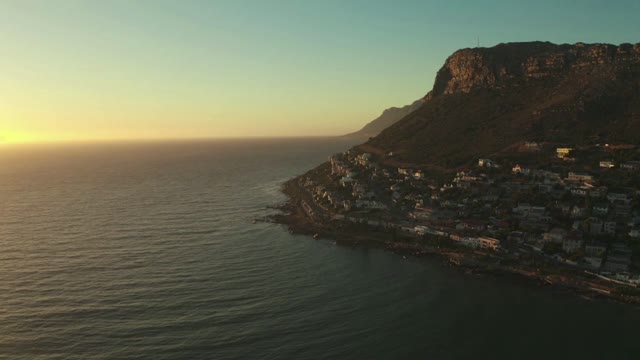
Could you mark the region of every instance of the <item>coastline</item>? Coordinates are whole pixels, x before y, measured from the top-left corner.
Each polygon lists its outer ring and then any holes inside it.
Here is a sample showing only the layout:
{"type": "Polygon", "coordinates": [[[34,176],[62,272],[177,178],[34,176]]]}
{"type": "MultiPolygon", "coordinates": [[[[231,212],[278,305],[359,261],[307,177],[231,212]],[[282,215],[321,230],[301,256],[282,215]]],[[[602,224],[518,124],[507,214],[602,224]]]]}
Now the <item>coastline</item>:
{"type": "Polygon", "coordinates": [[[497,253],[430,243],[412,236],[382,229],[376,229],[364,224],[353,224],[334,219],[328,219],[313,215],[313,210],[310,211],[307,201],[311,201],[299,183],[301,176],[290,179],[282,184],[281,190],[288,199],[283,203],[273,207],[281,213],[269,216],[269,220],[287,227],[290,233],[307,235],[316,239],[333,240],[339,246],[377,248],[403,256],[424,257],[438,257],[445,266],[452,266],[468,273],[496,276],[512,276],[526,281],[534,285],[548,287],[555,291],[574,294],[589,299],[609,300],[634,305],[640,305],[640,292],[632,288],[620,286],[597,275],[551,264],[527,264],[517,263],[497,253]]]}

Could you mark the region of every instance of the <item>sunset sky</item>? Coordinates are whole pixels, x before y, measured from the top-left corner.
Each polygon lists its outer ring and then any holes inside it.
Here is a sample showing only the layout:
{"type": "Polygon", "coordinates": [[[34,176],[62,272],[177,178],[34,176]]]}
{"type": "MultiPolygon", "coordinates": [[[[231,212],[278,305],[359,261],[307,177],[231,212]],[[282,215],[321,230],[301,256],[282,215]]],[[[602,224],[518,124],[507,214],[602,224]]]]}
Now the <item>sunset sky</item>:
{"type": "Polygon", "coordinates": [[[491,46],[501,42],[543,40],[561,43],[589,42],[640,43],[640,1],[419,1],[325,0],[321,1],[245,0],[222,1],[150,0],[126,1],[2,0],[0,10],[0,142],[213,137],[332,135],[354,131],[377,116],[385,107],[406,105],[430,91],[436,72],[449,54],[460,48],[475,46],[478,35],[482,46],[491,46]]]}

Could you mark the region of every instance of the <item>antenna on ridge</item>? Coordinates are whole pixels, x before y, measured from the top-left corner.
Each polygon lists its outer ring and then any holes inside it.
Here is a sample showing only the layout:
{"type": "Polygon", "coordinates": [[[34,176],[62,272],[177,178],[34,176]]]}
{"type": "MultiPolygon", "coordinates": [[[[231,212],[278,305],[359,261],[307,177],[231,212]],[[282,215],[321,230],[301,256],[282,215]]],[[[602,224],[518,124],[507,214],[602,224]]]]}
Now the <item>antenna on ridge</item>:
{"type": "Polygon", "coordinates": [[[480,47],[480,43],[479,36],[477,36],[477,47],[480,47]]]}

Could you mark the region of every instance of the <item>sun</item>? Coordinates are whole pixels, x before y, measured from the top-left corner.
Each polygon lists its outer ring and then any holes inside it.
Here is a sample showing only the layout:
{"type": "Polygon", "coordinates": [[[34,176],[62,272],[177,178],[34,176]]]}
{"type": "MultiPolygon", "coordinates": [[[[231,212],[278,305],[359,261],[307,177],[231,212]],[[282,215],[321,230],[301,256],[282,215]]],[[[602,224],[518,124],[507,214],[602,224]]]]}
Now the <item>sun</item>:
{"type": "Polygon", "coordinates": [[[37,137],[27,133],[2,133],[0,136],[0,144],[24,143],[36,142],[38,139],[37,137]]]}

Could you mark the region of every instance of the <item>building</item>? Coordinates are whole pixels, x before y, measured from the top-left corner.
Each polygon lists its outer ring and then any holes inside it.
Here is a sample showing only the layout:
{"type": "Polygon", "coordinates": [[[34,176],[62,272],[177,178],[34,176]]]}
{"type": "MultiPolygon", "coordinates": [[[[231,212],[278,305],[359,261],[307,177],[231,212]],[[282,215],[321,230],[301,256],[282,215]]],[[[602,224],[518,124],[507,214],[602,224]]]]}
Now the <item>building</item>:
{"type": "Polygon", "coordinates": [[[624,219],[628,218],[631,214],[631,210],[632,208],[630,203],[616,203],[614,207],[615,217],[618,219],[624,219]]]}
{"type": "Polygon", "coordinates": [[[425,176],[423,172],[418,170],[413,173],[413,178],[416,180],[421,180],[425,178],[425,176]]]}
{"type": "Polygon", "coordinates": [[[522,167],[518,164],[517,164],[512,168],[512,172],[515,174],[531,175],[531,169],[522,167]]]}
{"type": "Polygon", "coordinates": [[[537,152],[541,150],[542,146],[542,144],[537,142],[525,142],[524,145],[524,149],[527,151],[537,152]]]}
{"type": "Polygon", "coordinates": [[[412,172],[413,173],[412,169],[402,168],[397,168],[398,174],[406,176],[411,176],[412,172]]]}
{"type": "Polygon", "coordinates": [[[617,193],[611,192],[607,194],[607,198],[609,202],[618,202],[629,203],[631,200],[627,194],[625,193],[617,193]]]}
{"type": "Polygon", "coordinates": [[[598,198],[603,197],[606,195],[608,188],[604,186],[600,186],[596,187],[590,188],[589,192],[589,196],[593,198],[598,198]]]}
{"type": "Polygon", "coordinates": [[[614,221],[605,221],[603,225],[603,232],[608,235],[615,235],[616,231],[616,222],[614,221]]]}
{"type": "Polygon", "coordinates": [[[604,225],[603,221],[597,218],[593,217],[589,218],[589,230],[592,235],[598,235],[602,234],[604,225]]]}
{"type": "Polygon", "coordinates": [[[632,252],[626,244],[616,243],[618,244],[613,244],[611,249],[607,255],[606,261],[603,265],[603,271],[615,273],[624,273],[628,272],[631,262],[632,252]]]}
{"type": "Polygon", "coordinates": [[[574,254],[581,251],[583,247],[584,242],[582,237],[579,233],[573,232],[568,234],[564,239],[562,243],[563,249],[566,253],[570,254],[574,254]]]}
{"type": "Polygon", "coordinates": [[[620,168],[623,169],[632,171],[640,169],[640,161],[629,161],[621,164],[620,163],[620,168]]]}
{"type": "Polygon", "coordinates": [[[482,222],[470,220],[465,220],[456,225],[456,229],[461,230],[481,231],[485,229],[486,228],[486,224],[482,222]]]}
{"type": "Polygon", "coordinates": [[[569,172],[567,178],[564,180],[570,182],[579,183],[592,182],[594,179],[592,175],[569,172]]]}
{"type": "Polygon", "coordinates": [[[563,147],[561,148],[557,148],[556,151],[557,157],[561,159],[568,158],[573,150],[575,149],[567,147],[563,147]]]}
{"type": "Polygon", "coordinates": [[[587,196],[589,192],[589,188],[582,186],[580,187],[575,187],[570,189],[570,193],[575,196],[587,197],[585,196],[587,196]]]}
{"type": "Polygon", "coordinates": [[[609,210],[609,204],[605,203],[594,204],[592,210],[592,214],[596,216],[605,216],[608,214],[609,210]]]}
{"type": "Polygon", "coordinates": [[[590,242],[585,245],[585,254],[589,256],[596,257],[602,257],[604,254],[606,250],[606,244],[602,242],[590,242]]]}
{"type": "Polygon", "coordinates": [[[478,161],[478,165],[479,167],[494,168],[499,168],[500,166],[496,163],[490,159],[479,159],[478,161]]]}
{"type": "Polygon", "coordinates": [[[572,224],[572,230],[575,231],[581,231],[583,228],[583,221],[577,220],[575,220],[572,224]]]}
{"type": "Polygon", "coordinates": [[[487,237],[479,237],[477,238],[479,245],[480,248],[494,250],[494,251],[498,249],[500,245],[500,241],[498,239],[487,237]]]}
{"type": "Polygon", "coordinates": [[[583,218],[586,214],[586,210],[584,207],[580,207],[576,205],[571,209],[571,213],[570,214],[573,219],[578,219],[583,218]]]}
{"type": "Polygon", "coordinates": [[[533,206],[529,204],[523,203],[519,203],[518,206],[512,209],[513,213],[522,217],[528,218],[526,217],[538,218],[544,216],[546,209],[544,206],[533,206]]]}
{"type": "Polygon", "coordinates": [[[603,160],[602,162],[601,160],[599,164],[600,168],[613,168],[615,167],[615,163],[611,160],[603,160]]]}
{"type": "Polygon", "coordinates": [[[543,234],[543,241],[546,242],[563,243],[564,240],[567,233],[565,229],[559,228],[553,228],[552,230],[543,234]]]}
{"type": "Polygon", "coordinates": [[[345,187],[349,185],[352,185],[355,181],[355,180],[348,176],[344,176],[346,177],[341,178],[340,183],[343,187],[345,187]]]}

